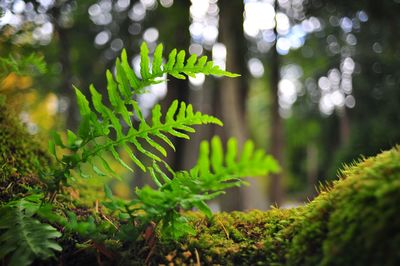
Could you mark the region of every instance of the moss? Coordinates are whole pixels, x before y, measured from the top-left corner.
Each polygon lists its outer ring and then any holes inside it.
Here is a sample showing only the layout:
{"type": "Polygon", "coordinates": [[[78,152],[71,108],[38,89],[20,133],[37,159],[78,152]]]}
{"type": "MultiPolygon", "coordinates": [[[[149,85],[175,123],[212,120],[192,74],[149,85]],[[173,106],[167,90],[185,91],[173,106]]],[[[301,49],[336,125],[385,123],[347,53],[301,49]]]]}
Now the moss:
{"type": "Polygon", "coordinates": [[[191,215],[197,230],[197,234],[186,239],[180,243],[161,245],[153,257],[153,263],[195,264],[197,260],[205,264],[238,265],[400,265],[400,148],[396,147],[375,157],[364,160],[346,168],[341,172],[339,180],[321,191],[320,195],[303,207],[286,210],[274,209],[266,212],[252,211],[247,213],[239,212],[217,214],[210,220],[198,214],[191,215]],[[194,255],[198,252],[198,258],[194,255]]]}
{"type": "MultiPolygon", "coordinates": [[[[101,244],[81,236],[65,233],[60,242],[64,248],[58,259],[62,265],[92,265],[100,262],[105,265],[138,265],[149,264],[154,265],[209,264],[224,265],[400,265],[400,146],[376,156],[359,162],[346,168],[340,173],[340,178],[327,188],[323,189],[318,197],[302,207],[287,210],[275,209],[265,212],[257,211],[224,213],[216,214],[210,220],[198,213],[189,213],[187,216],[196,229],[196,235],[186,237],[179,242],[167,242],[159,241],[154,245],[142,239],[132,243],[123,243],[114,240],[110,228],[110,237],[101,244]]],[[[37,162],[45,168],[51,163],[50,157],[41,146],[18,122],[16,118],[0,108],[0,202],[8,201],[12,197],[19,197],[33,187],[42,185],[37,178],[37,162]]],[[[95,216],[98,224],[110,224],[94,211],[79,206],[79,202],[71,202],[71,197],[65,196],[56,206],[57,210],[67,209],[76,213],[79,221],[90,213],[95,216]]],[[[118,225],[117,221],[112,218],[114,223],[118,225]]]]}
{"type": "Polygon", "coordinates": [[[19,193],[25,193],[30,187],[38,185],[40,182],[37,178],[38,166],[44,168],[51,164],[51,158],[37,139],[28,133],[18,120],[16,115],[7,110],[4,105],[0,105],[0,192],[0,201],[6,201],[13,197],[17,197],[19,193]]]}
{"type": "Polygon", "coordinates": [[[362,161],[343,170],[339,180],[334,182],[333,186],[325,191],[305,207],[303,216],[296,221],[288,231],[287,237],[292,240],[288,248],[285,263],[289,265],[399,265],[400,259],[400,201],[400,148],[396,147],[377,156],[362,161]]]}

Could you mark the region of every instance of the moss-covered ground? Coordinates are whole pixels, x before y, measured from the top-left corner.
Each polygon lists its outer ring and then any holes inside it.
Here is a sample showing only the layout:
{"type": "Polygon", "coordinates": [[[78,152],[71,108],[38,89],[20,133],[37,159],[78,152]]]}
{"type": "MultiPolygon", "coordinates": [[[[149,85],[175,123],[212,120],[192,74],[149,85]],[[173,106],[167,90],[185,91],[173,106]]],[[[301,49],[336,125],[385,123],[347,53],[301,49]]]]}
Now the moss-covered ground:
{"type": "MultiPolygon", "coordinates": [[[[60,240],[63,250],[56,259],[46,262],[50,265],[144,265],[276,265],[400,265],[400,146],[371,158],[363,159],[341,171],[339,179],[332,184],[321,189],[319,196],[302,207],[284,210],[275,209],[265,212],[258,211],[225,213],[215,214],[210,220],[196,212],[186,214],[190,221],[195,225],[196,235],[188,236],[177,242],[149,239],[146,234],[134,243],[123,243],[113,240],[94,241],[87,235],[65,233],[60,240]]],[[[38,164],[47,167],[52,161],[40,144],[19,125],[14,117],[0,110],[0,204],[22,196],[33,186],[43,190],[43,185],[37,177],[38,164]]],[[[95,215],[99,221],[119,226],[117,218],[108,217],[98,211],[98,206],[83,206],[76,202],[68,202],[69,196],[55,204],[60,208],[66,208],[76,213],[79,219],[83,219],[89,214],[95,215]]],[[[62,232],[64,226],[54,224],[62,232]]]]}

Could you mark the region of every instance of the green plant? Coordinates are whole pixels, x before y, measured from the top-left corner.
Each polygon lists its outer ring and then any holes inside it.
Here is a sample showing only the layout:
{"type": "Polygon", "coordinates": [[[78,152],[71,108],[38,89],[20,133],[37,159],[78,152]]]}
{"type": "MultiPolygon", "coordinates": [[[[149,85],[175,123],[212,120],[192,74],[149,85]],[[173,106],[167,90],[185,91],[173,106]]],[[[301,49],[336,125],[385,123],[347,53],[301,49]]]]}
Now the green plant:
{"type": "Polygon", "coordinates": [[[239,157],[236,141],[232,139],[228,141],[225,155],[221,140],[217,137],[212,138],[211,145],[207,141],[201,142],[199,159],[197,165],[189,171],[173,171],[162,158],[168,155],[163,143],[175,150],[171,137],[190,139],[187,133],[196,132],[192,126],[211,123],[222,126],[222,122],[217,118],[194,111],[192,106],[183,102],[174,101],[164,115],[159,104],[152,109],[150,122],[145,120],[134,96],[145,92],[145,86],[162,82],[165,73],[181,79],[201,73],[234,77],[238,75],[222,70],[204,56],[198,59],[196,55],[192,55],[186,61],[184,51],[173,50],[169,55],[166,64],[162,63],[162,45],[158,45],[155,50],[151,68],[148,55],[148,49],[145,43],[141,46],[140,79],[129,65],[125,49],[117,60],[115,76],[109,71],[106,72],[109,107],[103,102],[101,94],[91,84],[90,91],[92,100],[90,102],[78,88],[75,89],[79,110],[82,118],[77,133],[67,130],[65,142],[58,133],[53,133],[53,138],[49,142],[49,150],[58,163],[56,167],[51,167],[49,171],[42,171],[40,176],[46,187],[45,196],[36,190],[28,190],[23,198],[1,206],[0,231],[3,246],[0,257],[25,266],[36,258],[47,259],[61,249],[52,239],[61,235],[56,229],[39,221],[38,217],[63,227],[65,232],[72,232],[101,241],[106,239],[135,240],[153,223],[160,229],[163,238],[176,240],[194,231],[180,211],[196,208],[211,218],[211,212],[205,202],[223,193],[226,188],[243,185],[243,177],[255,175],[264,175],[271,171],[277,171],[278,167],[275,161],[260,150],[254,151],[254,143],[247,141],[239,157]],[[79,219],[70,211],[55,213],[52,204],[63,187],[73,185],[73,171],[77,170],[84,177],[88,177],[81,169],[83,164],[89,164],[96,174],[117,176],[103,156],[108,151],[119,164],[132,171],[132,167],[120,157],[121,150],[128,154],[132,162],[141,170],[149,173],[158,188],[154,189],[147,186],[135,189],[137,198],[129,202],[114,197],[106,185],[107,202],[103,204],[121,217],[117,227],[113,224],[115,231],[97,221],[91,215],[86,221],[79,219]],[[19,252],[29,248],[25,256],[18,257],[19,252]],[[9,226],[9,222],[18,223],[16,228],[9,226]],[[151,160],[140,160],[138,154],[151,160]],[[44,196],[42,205],[36,200],[44,196]],[[36,232],[29,232],[28,224],[36,232]],[[19,233],[17,237],[10,239],[11,235],[19,233]],[[137,123],[131,122],[135,116],[137,123]],[[43,243],[36,243],[40,238],[43,243]],[[101,166],[95,164],[100,160],[101,166]],[[58,155],[61,150],[63,155],[58,155]]]}
{"type": "Polygon", "coordinates": [[[161,156],[144,148],[140,140],[147,142],[151,146],[162,156],[166,156],[166,150],[153,138],[159,138],[174,149],[174,145],[166,134],[181,138],[190,138],[185,132],[194,132],[193,125],[212,123],[222,125],[221,121],[214,117],[194,112],[191,104],[187,105],[183,102],[174,101],[166,113],[164,121],[161,121],[162,115],[160,105],[153,107],[151,125],[146,122],[139,109],[137,101],[133,99],[135,94],[143,93],[146,86],[161,82],[165,73],[178,78],[186,78],[182,74],[193,76],[198,73],[232,76],[233,77],[238,75],[221,70],[204,56],[197,60],[196,55],[192,55],[186,62],[184,50],[178,53],[175,49],[170,53],[166,64],[162,65],[162,45],[157,46],[155,51],[151,71],[149,67],[148,49],[145,43],[141,46],[141,80],[137,77],[129,65],[126,52],[122,52],[121,58],[116,60],[116,68],[115,79],[110,71],[106,72],[108,97],[112,107],[110,108],[103,104],[101,95],[92,84],[90,88],[94,110],[92,110],[88,101],[79,89],[75,88],[79,108],[82,119],[77,134],[67,131],[68,141],[64,144],[58,134],[54,132],[53,139],[49,144],[50,151],[60,163],[61,169],[49,174],[51,178],[47,181],[54,181],[49,190],[57,193],[61,183],[66,184],[71,176],[71,170],[79,167],[84,163],[90,163],[97,174],[106,174],[91,162],[96,157],[102,161],[103,168],[110,174],[115,176],[115,172],[110,168],[108,163],[102,157],[103,151],[109,151],[120,164],[128,169],[132,170],[130,166],[121,159],[116,149],[120,148],[127,152],[134,163],[145,172],[147,167],[136,156],[133,148],[153,160],[162,162],[161,156]],[[56,152],[56,147],[66,150],[67,154],[59,158],[56,152]],[[131,120],[134,115],[139,121],[139,126],[135,127],[131,120]],[[127,126],[126,130],[122,127],[121,119],[127,126]]]}
{"type": "Polygon", "coordinates": [[[179,208],[188,209],[195,207],[211,217],[211,212],[205,202],[223,193],[225,188],[242,185],[242,177],[267,174],[268,172],[277,170],[276,162],[260,150],[253,153],[253,145],[250,141],[245,144],[241,157],[237,161],[237,147],[233,139],[228,142],[227,153],[224,158],[222,144],[219,138],[213,138],[211,158],[209,155],[209,145],[207,141],[201,144],[198,165],[188,172],[184,171],[175,172],[160,158],[167,155],[166,149],[154,138],[159,139],[175,150],[174,146],[168,135],[188,139],[187,133],[195,132],[192,126],[210,123],[222,125],[221,121],[214,117],[193,111],[192,105],[173,101],[164,117],[159,104],[152,109],[151,123],[147,122],[142,115],[137,103],[134,99],[135,94],[143,93],[145,86],[161,82],[164,75],[169,74],[177,78],[184,79],[184,74],[190,76],[200,73],[235,77],[239,75],[222,70],[205,56],[198,59],[196,55],[192,55],[185,61],[185,52],[173,50],[169,55],[166,63],[162,65],[162,44],[155,49],[151,70],[147,47],[144,42],[141,48],[140,80],[135,74],[129,65],[125,49],[116,61],[115,79],[109,70],[106,74],[108,97],[112,107],[104,105],[101,94],[91,84],[90,89],[92,100],[91,104],[79,89],[75,88],[79,108],[82,119],[77,134],[67,131],[67,143],[62,142],[60,135],[55,132],[49,146],[51,152],[62,167],[49,175],[48,182],[51,202],[62,185],[68,185],[71,175],[71,170],[76,169],[80,171],[82,163],[89,163],[95,172],[101,175],[116,175],[102,155],[105,151],[111,152],[116,161],[129,170],[134,171],[120,156],[118,149],[125,151],[136,165],[144,172],[148,171],[158,188],[154,189],[147,187],[136,189],[137,199],[125,204],[122,200],[113,200],[110,190],[106,190],[110,202],[106,205],[114,211],[118,212],[132,223],[139,222],[143,227],[153,222],[161,225],[163,236],[176,239],[191,231],[185,220],[179,213],[179,208]],[[138,159],[137,153],[141,153],[152,160],[150,164],[138,159]],[[68,153],[59,158],[55,147],[67,150],[68,153]],[[140,122],[136,128],[131,120],[134,114],[140,122]],[[102,161],[102,169],[92,161],[96,157],[102,161]],[[153,150],[144,148],[141,140],[152,146],[153,150]],[[126,124],[127,129],[122,128],[121,121],[126,124]]]}
{"type": "MultiPolygon", "coordinates": [[[[172,172],[170,178],[155,164],[150,168],[150,173],[158,188],[154,189],[148,186],[136,189],[137,199],[128,203],[114,198],[110,190],[106,188],[108,200],[110,201],[104,204],[113,211],[117,211],[121,214],[120,218],[146,226],[152,222],[161,225],[161,236],[167,239],[177,239],[189,233],[194,234],[194,230],[188,223],[187,219],[180,214],[179,210],[189,210],[195,207],[202,212],[209,218],[213,215],[205,202],[223,193],[225,189],[245,183],[242,178],[249,176],[265,175],[272,171],[278,171],[277,163],[262,150],[253,151],[254,145],[250,140],[245,143],[242,153],[238,155],[236,140],[231,138],[228,142],[226,154],[224,154],[220,138],[214,137],[211,142],[211,154],[210,145],[206,140],[201,143],[198,162],[194,168],[189,171],[172,172]]],[[[144,229],[139,228],[139,232],[144,229]]]]}
{"type": "Polygon", "coordinates": [[[53,227],[40,221],[33,217],[40,208],[41,194],[34,194],[34,195],[22,198],[16,201],[12,201],[5,205],[0,207],[0,259],[4,259],[8,254],[13,253],[9,258],[8,265],[12,266],[29,265],[37,258],[44,260],[54,256],[54,251],[61,251],[61,246],[54,240],[62,235],[53,227]]]}
{"type": "Polygon", "coordinates": [[[47,66],[42,55],[40,55],[33,53],[27,56],[15,55],[9,54],[8,57],[0,57],[0,67],[1,71],[0,76],[1,79],[8,75],[8,74],[13,72],[18,75],[27,75],[31,76],[37,74],[44,74],[47,70],[47,66]]]}
{"type": "Polygon", "coordinates": [[[211,158],[209,155],[209,145],[207,141],[201,144],[198,165],[190,171],[182,171],[176,172],[169,167],[161,157],[167,156],[167,152],[157,139],[176,149],[168,136],[189,139],[188,133],[196,132],[192,126],[211,123],[221,125],[223,123],[217,118],[194,111],[191,105],[174,101],[163,116],[160,105],[156,105],[152,110],[150,123],[145,120],[134,98],[135,94],[143,93],[146,86],[161,82],[164,75],[168,74],[180,79],[185,79],[184,75],[193,76],[199,73],[235,77],[239,75],[222,70],[205,56],[198,59],[194,53],[185,61],[185,52],[173,50],[169,55],[166,64],[162,63],[162,44],[156,47],[151,69],[149,60],[147,44],[143,43],[141,47],[140,79],[129,65],[125,49],[116,61],[115,78],[110,71],[106,72],[108,97],[112,108],[107,107],[102,100],[102,96],[91,84],[90,91],[92,98],[91,104],[79,89],[75,88],[79,108],[82,119],[77,134],[67,130],[67,143],[63,142],[59,134],[54,133],[49,145],[50,151],[61,165],[60,169],[48,174],[47,182],[52,201],[62,185],[68,185],[71,178],[71,170],[78,169],[83,176],[81,165],[88,162],[95,172],[101,175],[116,175],[102,155],[105,151],[110,152],[116,161],[129,170],[134,171],[121,157],[118,149],[123,150],[142,171],[148,171],[158,188],[154,189],[147,187],[136,189],[137,198],[129,203],[114,199],[110,191],[106,190],[110,202],[106,205],[114,211],[118,211],[121,217],[128,218],[130,224],[139,222],[141,230],[151,222],[161,225],[163,236],[175,239],[191,231],[183,217],[179,213],[179,208],[188,209],[195,207],[210,216],[211,212],[205,202],[223,193],[225,188],[242,185],[242,177],[267,174],[278,169],[275,161],[260,150],[253,153],[253,145],[250,141],[245,144],[241,157],[237,161],[237,147],[233,139],[228,142],[227,153],[224,158],[222,144],[219,138],[213,138],[211,158]],[[68,151],[60,159],[57,155],[57,147],[68,151]],[[138,152],[150,159],[150,163],[138,159],[138,152]],[[139,125],[135,127],[131,120],[134,115],[139,121],[139,125]],[[95,156],[102,162],[102,169],[94,163],[95,156]],[[143,142],[149,144],[153,149],[145,149],[143,142]],[[125,123],[127,129],[123,128],[121,121],[125,123]]]}

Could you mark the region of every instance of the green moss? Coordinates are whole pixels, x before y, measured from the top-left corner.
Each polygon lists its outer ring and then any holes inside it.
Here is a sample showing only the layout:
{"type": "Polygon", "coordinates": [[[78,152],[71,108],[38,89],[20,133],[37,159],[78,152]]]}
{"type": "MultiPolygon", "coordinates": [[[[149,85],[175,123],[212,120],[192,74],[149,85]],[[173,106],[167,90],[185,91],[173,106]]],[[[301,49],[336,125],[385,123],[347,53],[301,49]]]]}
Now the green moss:
{"type": "MultiPolygon", "coordinates": [[[[376,156],[359,162],[343,170],[340,175],[340,179],[327,188],[323,189],[319,196],[303,207],[286,210],[275,209],[265,212],[258,211],[215,214],[210,220],[198,213],[189,213],[187,216],[196,229],[196,235],[187,237],[179,242],[167,242],[157,241],[155,246],[142,238],[134,243],[123,243],[113,240],[113,235],[102,244],[90,244],[89,248],[78,248],[80,243],[96,243],[78,235],[65,234],[61,240],[64,250],[60,256],[63,265],[98,263],[99,258],[104,264],[142,265],[148,262],[152,265],[172,263],[176,265],[201,263],[207,265],[213,264],[228,265],[400,265],[400,146],[376,156]],[[112,254],[119,254],[110,258],[107,254],[108,250],[113,250],[112,254]]],[[[47,167],[51,162],[50,157],[37,141],[21,126],[16,118],[0,107],[0,202],[8,201],[12,197],[18,197],[34,186],[41,185],[36,177],[38,164],[47,167]]],[[[85,217],[67,197],[55,208],[72,210],[78,215],[78,219],[85,217]]],[[[94,213],[98,224],[105,223],[110,226],[108,221],[97,221],[102,217],[94,213]]],[[[113,218],[113,223],[118,224],[113,218]]]]}
{"type": "Polygon", "coordinates": [[[398,147],[372,158],[364,160],[343,170],[339,180],[323,190],[318,197],[303,207],[286,210],[274,209],[266,212],[254,211],[246,213],[238,212],[217,214],[210,220],[198,214],[191,216],[197,230],[197,234],[186,239],[181,243],[160,244],[152,261],[156,263],[172,264],[197,263],[196,251],[200,262],[206,264],[237,265],[400,265],[400,148],[398,147]]]}
{"type": "Polygon", "coordinates": [[[328,189],[305,207],[303,216],[289,229],[287,237],[292,239],[288,248],[285,262],[289,265],[399,265],[400,257],[400,149],[397,147],[374,157],[367,159],[343,170],[339,180],[333,183],[332,189],[328,189]]]}
{"type": "Polygon", "coordinates": [[[38,172],[38,164],[42,167],[46,167],[51,163],[51,159],[42,146],[33,136],[28,133],[18,120],[16,115],[7,111],[4,105],[0,105],[0,189],[0,200],[5,201],[19,193],[22,193],[31,187],[40,183],[36,177],[38,172]]]}

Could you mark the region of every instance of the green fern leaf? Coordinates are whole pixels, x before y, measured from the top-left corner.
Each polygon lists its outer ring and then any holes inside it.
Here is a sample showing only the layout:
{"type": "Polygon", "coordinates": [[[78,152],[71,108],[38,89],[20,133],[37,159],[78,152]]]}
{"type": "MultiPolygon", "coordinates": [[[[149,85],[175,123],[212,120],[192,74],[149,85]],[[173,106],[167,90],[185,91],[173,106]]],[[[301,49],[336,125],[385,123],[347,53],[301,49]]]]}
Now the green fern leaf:
{"type": "Polygon", "coordinates": [[[60,237],[61,233],[51,226],[43,223],[32,217],[33,215],[38,209],[40,205],[40,201],[37,203],[33,203],[24,198],[8,204],[0,208],[0,259],[4,260],[7,256],[8,265],[13,266],[19,266],[30,265],[35,259],[45,260],[55,256],[54,251],[61,251],[62,248],[53,239],[60,237]]]}
{"type": "Polygon", "coordinates": [[[141,48],[140,54],[141,58],[140,65],[140,70],[141,76],[143,80],[149,79],[150,75],[149,68],[149,57],[148,55],[149,51],[147,46],[146,43],[142,43],[141,48]]]}
{"type": "Polygon", "coordinates": [[[108,69],[106,73],[107,81],[107,89],[110,102],[113,107],[117,107],[121,104],[121,100],[119,94],[117,90],[117,85],[114,79],[112,74],[108,69]]]}
{"type": "Polygon", "coordinates": [[[166,71],[170,71],[172,70],[174,66],[176,61],[177,49],[174,49],[169,53],[168,60],[167,64],[165,68],[166,71]]]}
{"type": "Polygon", "coordinates": [[[162,67],[161,69],[162,63],[163,58],[162,60],[163,45],[161,44],[159,44],[156,48],[154,53],[154,57],[152,67],[152,75],[163,72],[162,71],[162,67]]]}
{"type": "Polygon", "coordinates": [[[130,86],[128,78],[121,64],[120,59],[117,58],[116,63],[116,79],[119,85],[118,86],[120,92],[125,98],[125,100],[129,100],[131,99],[133,94],[130,88],[130,86]]]}
{"type": "Polygon", "coordinates": [[[123,70],[125,73],[129,81],[130,85],[134,90],[136,92],[138,92],[134,89],[139,87],[139,79],[131,68],[129,63],[128,62],[127,54],[125,49],[123,49],[121,56],[121,63],[123,70]]]}
{"type": "Polygon", "coordinates": [[[85,96],[83,94],[78,88],[74,87],[77,99],[77,102],[80,113],[82,117],[86,117],[90,115],[91,113],[90,106],[89,108],[89,103],[85,96]]]}

